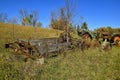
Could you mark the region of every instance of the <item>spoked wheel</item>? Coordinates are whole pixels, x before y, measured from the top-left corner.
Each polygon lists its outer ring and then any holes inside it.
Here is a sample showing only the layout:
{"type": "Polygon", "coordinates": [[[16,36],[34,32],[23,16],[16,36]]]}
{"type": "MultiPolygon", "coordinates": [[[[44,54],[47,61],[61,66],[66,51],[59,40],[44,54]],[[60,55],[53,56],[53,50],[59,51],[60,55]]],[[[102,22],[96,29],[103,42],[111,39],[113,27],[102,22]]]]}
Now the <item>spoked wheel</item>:
{"type": "Polygon", "coordinates": [[[112,44],[113,42],[116,46],[120,46],[120,35],[118,34],[113,36],[111,42],[112,40],[112,44]]]}
{"type": "Polygon", "coordinates": [[[120,36],[119,38],[118,36],[114,38],[114,43],[118,46],[120,46],[120,36]]]}
{"type": "Polygon", "coordinates": [[[92,42],[91,44],[92,38],[92,37],[88,32],[84,32],[86,33],[82,34],[82,38],[86,41],[83,42],[85,42],[84,45],[87,49],[88,48],[92,47],[92,42]]]}
{"type": "Polygon", "coordinates": [[[91,35],[89,33],[85,32],[86,33],[82,34],[82,37],[86,39],[92,39],[91,35]]]}

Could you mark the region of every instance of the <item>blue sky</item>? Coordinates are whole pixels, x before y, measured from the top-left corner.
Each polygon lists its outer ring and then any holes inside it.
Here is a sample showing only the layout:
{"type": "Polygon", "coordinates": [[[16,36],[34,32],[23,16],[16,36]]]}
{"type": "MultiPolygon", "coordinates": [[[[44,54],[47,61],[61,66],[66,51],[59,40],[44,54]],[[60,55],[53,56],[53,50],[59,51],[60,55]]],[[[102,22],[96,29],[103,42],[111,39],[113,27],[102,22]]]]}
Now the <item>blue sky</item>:
{"type": "MultiPolygon", "coordinates": [[[[84,21],[88,24],[89,29],[92,30],[96,29],[102,26],[110,26],[114,28],[120,28],[120,0],[75,0],[76,4],[76,13],[78,14],[76,20],[78,21],[75,23],[79,23],[79,24],[84,21]],[[83,16],[83,20],[80,19],[80,16],[83,16]]],[[[21,9],[25,9],[29,11],[27,12],[33,11],[31,10],[35,10],[39,12],[39,15],[40,23],[41,21],[44,27],[48,27],[50,22],[51,15],[51,11],[55,11],[55,12],[59,10],[60,7],[65,6],[64,0],[0,0],[0,13],[3,12],[3,13],[7,13],[9,17],[9,18],[13,18],[15,16],[19,17],[19,10],[21,9]]]]}

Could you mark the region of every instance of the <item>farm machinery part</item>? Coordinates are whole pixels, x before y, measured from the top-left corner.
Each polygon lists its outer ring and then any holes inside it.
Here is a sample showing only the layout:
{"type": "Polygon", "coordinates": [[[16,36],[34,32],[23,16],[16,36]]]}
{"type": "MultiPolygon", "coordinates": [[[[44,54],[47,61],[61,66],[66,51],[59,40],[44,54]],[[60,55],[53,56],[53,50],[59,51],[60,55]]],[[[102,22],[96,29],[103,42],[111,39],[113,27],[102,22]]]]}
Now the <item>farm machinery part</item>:
{"type": "Polygon", "coordinates": [[[114,34],[111,38],[111,43],[113,43],[115,45],[120,46],[120,34],[114,34]]]}
{"type": "Polygon", "coordinates": [[[49,57],[47,56],[51,54],[51,56],[53,52],[55,56],[56,55],[58,55],[56,54],[62,51],[64,51],[64,49],[69,49],[74,48],[70,46],[74,46],[72,45],[77,46],[80,44],[80,41],[76,39],[73,39],[69,33],[68,38],[69,43],[68,41],[67,43],[66,37],[66,33],[62,33],[59,38],[49,38],[35,39],[31,39],[27,41],[20,39],[17,40],[11,43],[9,43],[5,44],[5,48],[9,48],[13,49],[13,50],[16,54],[20,54],[18,53],[25,55],[25,56],[30,58],[35,59],[39,57],[49,57]]]}
{"type": "Polygon", "coordinates": [[[17,40],[11,43],[7,43],[5,44],[5,48],[9,48],[13,49],[14,53],[17,54],[22,54],[26,56],[27,57],[29,57],[33,59],[35,58],[35,55],[40,55],[36,52],[34,51],[36,51],[36,47],[30,44],[28,40],[28,42],[24,40],[20,39],[17,40]],[[38,54],[33,54],[33,53],[37,53],[38,54]]]}

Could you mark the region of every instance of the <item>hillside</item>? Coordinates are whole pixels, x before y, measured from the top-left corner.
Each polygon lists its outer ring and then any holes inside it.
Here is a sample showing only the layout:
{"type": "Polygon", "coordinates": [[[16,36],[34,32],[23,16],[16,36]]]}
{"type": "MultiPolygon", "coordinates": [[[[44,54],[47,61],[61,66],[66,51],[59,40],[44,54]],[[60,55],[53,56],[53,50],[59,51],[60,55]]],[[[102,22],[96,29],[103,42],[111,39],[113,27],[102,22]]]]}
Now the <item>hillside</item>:
{"type": "Polygon", "coordinates": [[[45,63],[42,65],[38,65],[37,66],[36,61],[29,59],[25,64],[24,60],[24,56],[20,55],[15,55],[12,53],[14,52],[9,49],[5,49],[4,47],[4,43],[13,41],[19,38],[25,39],[34,38],[39,38],[54,37],[58,37],[60,32],[55,30],[49,29],[29,27],[22,26],[18,25],[14,25],[14,38],[13,35],[13,26],[12,24],[8,24],[0,23],[0,33],[1,31],[0,38],[0,80],[120,80],[120,49],[117,47],[113,47],[112,50],[108,51],[104,52],[106,51],[101,52],[100,53],[99,48],[93,49],[92,48],[84,51],[84,53],[77,48],[73,50],[67,50],[65,51],[66,55],[61,54],[56,57],[45,59],[45,63]]]}
{"type": "Polygon", "coordinates": [[[13,37],[13,30],[14,32],[14,36],[15,40],[17,38],[26,38],[27,39],[31,37],[32,38],[38,38],[51,37],[55,37],[59,36],[60,31],[57,31],[52,29],[35,27],[27,26],[28,27],[19,25],[8,24],[2,23],[0,21],[0,31],[4,32],[0,35],[0,37],[6,38],[7,40],[7,38],[10,39],[13,37]]]}

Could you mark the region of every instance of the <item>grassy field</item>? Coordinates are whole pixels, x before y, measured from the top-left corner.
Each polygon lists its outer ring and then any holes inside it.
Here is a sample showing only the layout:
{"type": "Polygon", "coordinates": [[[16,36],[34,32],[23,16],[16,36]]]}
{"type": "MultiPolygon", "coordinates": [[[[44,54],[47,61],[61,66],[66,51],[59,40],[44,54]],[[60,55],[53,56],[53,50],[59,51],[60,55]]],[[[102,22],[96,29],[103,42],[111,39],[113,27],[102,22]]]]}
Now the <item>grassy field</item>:
{"type": "Polygon", "coordinates": [[[54,37],[58,37],[60,33],[60,31],[58,31],[50,29],[39,28],[29,27],[25,27],[17,25],[14,25],[14,38],[13,35],[13,25],[0,23],[0,66],[0,80],[120,80],[120,48],[116,47],[113,47],[112,50],[105,52],[106,51],[101,52],[100,53],[99,48],[85,50],[85,52],[84,53],[79,50],[81,49],[77,49],[65,51],[66,55],[61,54],[56,57],[45,59],[45,63],[42,65],[38,65],[37,66],[36,61],[29,59],[25,64],[24,60],[24,56],[20,55],[16,55],[12,54],[13,52],[9,49],[6,50],[4,47],[4,44],[8,42],[10,42],[19,38],[23,39],[36,38],[54,37]]]}

